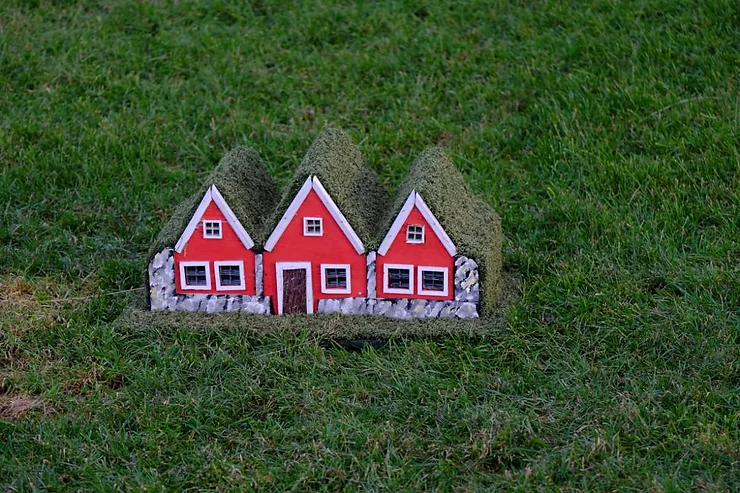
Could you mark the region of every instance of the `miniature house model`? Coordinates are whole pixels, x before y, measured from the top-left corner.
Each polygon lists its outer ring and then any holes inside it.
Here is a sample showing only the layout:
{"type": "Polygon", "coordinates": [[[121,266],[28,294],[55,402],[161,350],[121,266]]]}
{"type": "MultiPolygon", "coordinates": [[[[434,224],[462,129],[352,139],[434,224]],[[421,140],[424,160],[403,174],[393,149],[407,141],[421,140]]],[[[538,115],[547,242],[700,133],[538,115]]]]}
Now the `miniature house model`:
{"type": "Polygon", "coordinates": [[[156,310],[274,314],[338,313],[388,316],[398,318],[475,318],[497,303],[500,288],[501,244],[500,219],[486,203],[474,196],[450,159],[438,148],[427,149],[414,162],[394,197],[390,197],[349,137],[337,129],[327,129],[311,147],[281,196],[256,152],[240,147],[224,156],[201,191],[178,208],[157,239],[148,266],[150,309],[156,310]]]}

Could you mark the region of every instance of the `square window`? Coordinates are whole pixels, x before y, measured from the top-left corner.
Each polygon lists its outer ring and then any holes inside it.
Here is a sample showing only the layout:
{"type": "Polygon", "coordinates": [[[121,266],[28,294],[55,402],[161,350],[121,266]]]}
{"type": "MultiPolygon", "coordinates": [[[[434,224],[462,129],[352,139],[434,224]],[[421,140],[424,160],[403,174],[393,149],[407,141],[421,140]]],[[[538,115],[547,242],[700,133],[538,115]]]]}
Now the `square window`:
{"type": "Polygon", "coordinates": [[[193,266],[184,266],[185,282],[186,287],[203,287],[208,286],[207,269],[205,265],[197,265],[193,266]]]}
{"type": "Polygon", "coordinates": [[[325,280],[326,288],[331,289],[347,289],[347,270],[344,268],[325,268],[325,280]]]}
{"type": "Polygon", "coordinates": [[[395,289],[410,289],[410,269],[390,268],[388,270],[388,288],[395,289]]]}
{"type": "Polygon", "coordinates": [[[321,292],[329,294],[349,294],[351,291],[350,264],[321,264],[321,292]]]}
{"type": "Polygon", "coordinates": [[[440,292],[444,291],[444,284],[445,276],[443,272],[435,271],[422,271],[422,289],[426,291],[438,291],[440,292]]]}
{"type": "Polygon", "coordinates": [[[221,221],[204,221],[203,224],[204,238],[222,238],[221,227],[221,221]]]}
{"type": "Polygon", "coordinates": [[[323,236],[322,222],[322,218],[310,218],[306,217],[308,218],[304,218],[304,236],[323,236]]]}
{"type": "Polygon", "coordinates": [[[219,278],[221,286],[241,286],[242,283],[241,268],[239,265],[219,265],[219,278]]]}
{"type": "Polygon", "coordinates": [[[240,260],[227,260],[225,261],[218,261],[214,262],[216,273],[216,287],[218,291],[241,290],[246,288],[244,272],[244,262],[240,260]]]}
{"type": "Polygon", "coordinates": [[[406,239],[407,243],[424,243],[424,226],[416,224],[407,225],[406,239]]]}
{"type": "Polygon", "coordinates": [[[425,266],[419,266],[417,273],[418,294],[422,295],[446,297],[449,293],[448,287],[449,279],[449,267],[425,266]]]}

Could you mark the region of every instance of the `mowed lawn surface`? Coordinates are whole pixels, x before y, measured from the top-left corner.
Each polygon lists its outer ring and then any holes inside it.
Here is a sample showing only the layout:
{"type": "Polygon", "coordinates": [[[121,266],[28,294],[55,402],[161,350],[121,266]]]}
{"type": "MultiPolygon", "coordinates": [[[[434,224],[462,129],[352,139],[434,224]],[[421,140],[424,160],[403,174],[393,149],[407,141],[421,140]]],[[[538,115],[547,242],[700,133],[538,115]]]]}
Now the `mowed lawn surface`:
{"type": "Polygon", "coordinates": [[[0,485],[7,490],[343,489],[358,490],[550,490],[727,491],[740,485],[740,152],[740,5],[736,1],[544,2],[305,2],[58,2],[10,0],[0,5],[0,485]],[[389,189],[398,185],[412,159],[428,144],[444,144],[472,187],[500,212],[506,237],[505,265],[523,276],[522,295],[508,311],[508,325],[490,340],[396,340],[384,348],[357,352],[326,348],[305,334],[253,338],[237,331],[121,331],[112,324],[142,284],[147,248],[177,203],[190,194],[227,149],[242,143],[257,149],[283,184],[319,131],[327,124],[347,129],[389,189]]]}

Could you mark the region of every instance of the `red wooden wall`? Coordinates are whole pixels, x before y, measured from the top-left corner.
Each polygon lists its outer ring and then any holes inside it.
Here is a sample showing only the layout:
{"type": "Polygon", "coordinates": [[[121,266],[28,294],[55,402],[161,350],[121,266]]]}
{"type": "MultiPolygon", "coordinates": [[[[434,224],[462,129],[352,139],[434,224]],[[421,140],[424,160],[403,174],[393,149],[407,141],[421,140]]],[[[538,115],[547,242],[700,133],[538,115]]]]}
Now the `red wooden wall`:
{"type": "Polygon", "coordinates": [[[318,300],[329,298],[366,297],[366,258],[364,254],[358,254],[337,223],[321,201],[313,189],[306,198],[272,250],[263,254],[264,270],[264,285],[265,295],[272,297],[273,313],[277,313],[277,287],[276,262],[311,262],[314,313],[318,308],[318,300]],[[321,294],[321,263],[330,264],[350,264],[351,293],[347,294],[321,294]],[[323,236],[303,236],[303,217],[319,217],[323,219],[323,236]]]}
{"type": "Polygon", "coordinates": [[[447,251],[428,223],[415,206],[410,213],[386,254],[382,256],[378,253],[376,261],[377,298],[399,298],[441,300],[451,300],[454,296],[454,286],[453,282],[454,270],[454,259],[447,251]],[[417,281],[417,268],[413,269],[412,275],[414,280],[414,294],[406,294],[386,293],[384,289],[384,264],[412,264],[416,266],[425,266],[444,267],[448,268],[448,296],[423,295],[417,294],[419,289],[417,281]],[[425,234],[425,241],[421,244],[406,243],[406,229],[408,224],[418,224],[424,226],[425,234]]]}
{"type": "Polygon", "coordinates": [[[246,249],[218,207],[215,202],[211,202],[202,217],[198,225],[181,253],[174,252],[175,266],[176,292],[180,294],[213,294],[236,295],[241,294],[252,295],[256,294],[255,277],[255,253],[246,249]],[[180,261],[206,261],[210,262],[211,290],[204,290],[182,289],[180,281],[180,261]],[[216,287],[216,275],[214,261],[226,261],[229,260],[240,260],[244,262],[245,290],[228,290],[218,291],[216,287]],[[218,239],[204,239],[203,234],[203,227],[201,223],[206,220],[221,220],[222,238],[218,239]]]}

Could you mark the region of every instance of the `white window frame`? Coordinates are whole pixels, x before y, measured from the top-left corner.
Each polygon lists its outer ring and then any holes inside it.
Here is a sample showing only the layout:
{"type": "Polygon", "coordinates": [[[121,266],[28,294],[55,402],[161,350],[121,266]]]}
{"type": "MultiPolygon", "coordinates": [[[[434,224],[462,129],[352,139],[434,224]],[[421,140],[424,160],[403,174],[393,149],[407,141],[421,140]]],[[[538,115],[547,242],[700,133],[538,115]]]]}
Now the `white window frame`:
{"type": "Polygon", "coordinates": [[[312,236],[316,237],[323,236],[324,229],[323,228],[323,218],[319,217],[303,217],[303,232],[304,236],[312,236]],[[319,225],[320,231],[319,233],[313,232],[308,232],[308,220],[318,221],[319,225]]]}
{"type": "Polygon", "coordinates": [[[414,265],[410,264],[384,264],[383,287],[383,292],[391,294],[407,294],[414,295],[414,265]],[[388,288],[389,278],[389,269],[404,269],[409,271],[409,289],[393,288],[388,288]]]}
{"type": "Polygon", "coordinates": [[[211,282],[210,263],[206,261],[179,261],[180,283],[181,290],[211,290],[211,282]],[[196,267],[199,266],[205,267],[206,277],[206,286],[191,286],[187,285],[187,278],[185,272],[185,267],[196,267]]]}
{"type": "Polygon", "coordinates": [[[406,224],[406,243],[413,244],[423,244],[425,241],[425,226],[422,224],[406,224]],[[413,239],[409,239],[409,227],[412,226],[417,227],[421,227],[421,240],[413,239]]]}
{"type": "Polygon", "coordinates": [[[208,239],[221,239],[223,236],[223,225],[221,220],[202,220],[203,234],[203,238],[208,239]],[[212,223],[218,224],[219,235],[208,235],[206,232],[206,224],[212,223]]]}
{"type": "Polygon", "coordinates": [[[351,268],[350,264],[321,264],[321,292],[324,294],[351,294],[351,268]],[[326,278],[326,269],[346,269],[346,274],[347,284],[346,288],[333,288],[327,287],[326,278]]]}
{"type": "Polygon", "coordinates": [[[214,261],[214,270],[216,278],[216,287],[218,291],[226,291],[245,290],[245,277],[244,264],[243,260],[235,260],[231,261],[214,261]],[[241,282],[240,285],[234,286],[230,285],[224,286],[221,284],[220,273],[220,266],[238,266],[240,269],[240,278],[241,282]]]}
{"type": "Polygon", "coordinates": [[[418,289],[417,293],[420,295],[431,296],[447,297],[449,293],[449,268],[445,267],[427,266],[417,266],[417,285],[418,289]],[[423,290],[423,272],[436,272],[443,273],[443,291],[423,290]]]}

